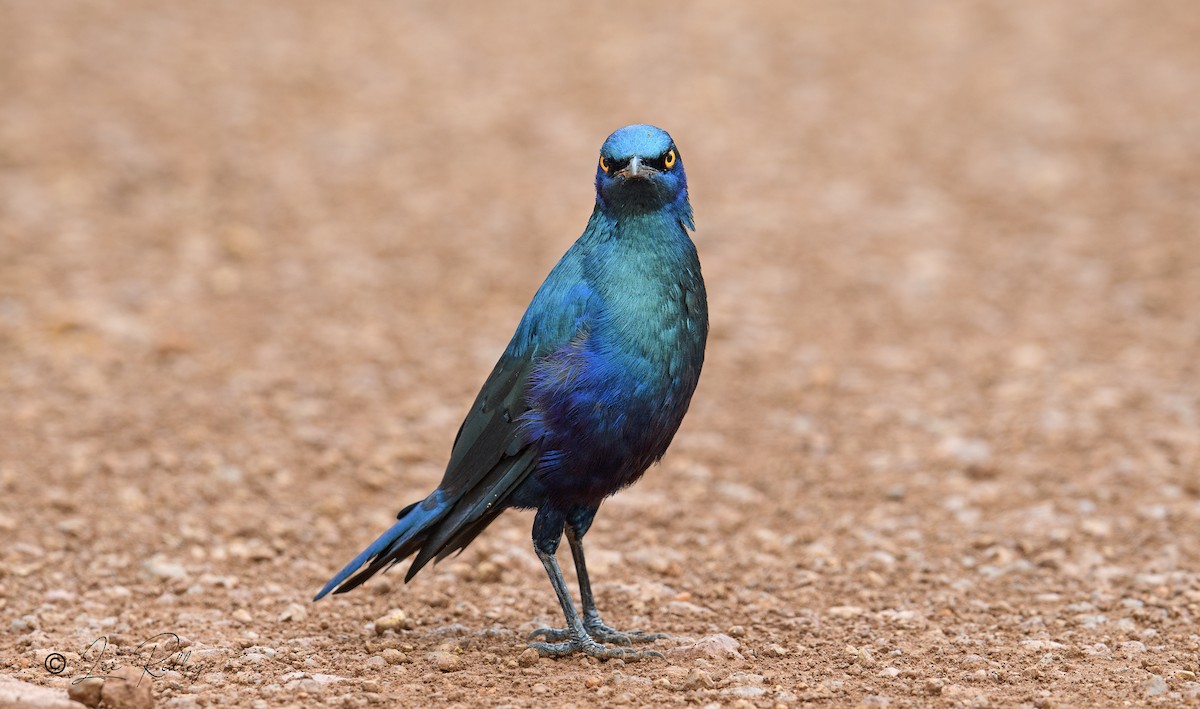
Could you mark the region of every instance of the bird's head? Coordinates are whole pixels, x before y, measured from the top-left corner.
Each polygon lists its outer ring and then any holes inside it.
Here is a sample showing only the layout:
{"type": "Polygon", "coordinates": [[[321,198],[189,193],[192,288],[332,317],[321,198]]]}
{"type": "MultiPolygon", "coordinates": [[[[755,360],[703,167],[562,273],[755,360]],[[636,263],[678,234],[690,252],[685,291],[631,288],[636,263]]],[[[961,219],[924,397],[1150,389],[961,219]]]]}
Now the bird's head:
{"type": "Polygon", "coordinates": [[[597,202],[604,211],[616,215],[675,208],[690,221],[690,208],[687,195],[687,182],[681,157],[670,135],[658,127],[637,124],[624,127],[611,134],[601,147],[596,176],[597,202]]]}

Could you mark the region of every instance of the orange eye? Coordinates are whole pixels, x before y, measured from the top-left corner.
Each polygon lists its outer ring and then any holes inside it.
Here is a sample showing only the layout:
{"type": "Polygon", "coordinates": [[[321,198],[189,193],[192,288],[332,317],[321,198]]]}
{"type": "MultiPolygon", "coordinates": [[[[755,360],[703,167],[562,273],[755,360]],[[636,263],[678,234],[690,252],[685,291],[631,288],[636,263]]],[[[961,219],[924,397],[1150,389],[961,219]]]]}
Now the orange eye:
{"type": "Polygon", "coordinates": [[[603,156],[599,157],[599,165],[602,170],[607,174],[609,171],[609,166],[607,162],[603,156]]]}
{"type": "Polygon", "coordinates": [[[671,169],[677,161],[676,153],[674,149],[670,149],[664,158],[664,164],[667,169],[671,169]]]}

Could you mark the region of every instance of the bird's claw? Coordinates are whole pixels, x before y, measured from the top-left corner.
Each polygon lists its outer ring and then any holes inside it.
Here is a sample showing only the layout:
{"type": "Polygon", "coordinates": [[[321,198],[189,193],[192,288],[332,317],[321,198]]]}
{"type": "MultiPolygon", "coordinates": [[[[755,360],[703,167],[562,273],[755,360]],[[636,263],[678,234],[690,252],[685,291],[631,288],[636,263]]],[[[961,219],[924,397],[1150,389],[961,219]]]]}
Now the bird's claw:
{"type": "Polygon", "coordinates": [[[531,634],[531,638],[541,634],[550,639],[569,638],[562,642],[529,642],[528,647],[535,649],[541,656],[554,658],[567,656],[580,653],[601,659],[621,659],[627,661],[634,661],[651,658],[664,658],[663,654],[652,650],[636,650],[626,647],[611,647],[601,644],[586,634],[574,638],[567,629],[541,629],[531,634]]]}
{"type": "Polygon", "coordinates": [[[570,637],[570,633],[567,629],[547,628],[539,628],[528,634],[527,641],[532,641],[539,637],[551,643],[562,641],[570,637]]]}
{"type": "Polygon", "coordinates": [[[648,632],[639,630],[621,631],[612,628],[598,621],[592,624],[584,624],[588,634],[599,642],[627,646],[652,642],[661,639],[669,639],[666,633],[648,632]]]}

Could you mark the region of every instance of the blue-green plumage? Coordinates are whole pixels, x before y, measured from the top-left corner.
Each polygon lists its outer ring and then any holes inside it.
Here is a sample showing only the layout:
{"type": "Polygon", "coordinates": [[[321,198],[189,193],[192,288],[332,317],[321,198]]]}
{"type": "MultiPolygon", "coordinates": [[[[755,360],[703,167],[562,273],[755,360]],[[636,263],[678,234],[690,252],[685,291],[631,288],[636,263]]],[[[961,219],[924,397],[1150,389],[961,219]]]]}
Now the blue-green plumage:
{"type": "Polygon", "coordinates": [[[543,654],[556,655],[577,651],[606,656],[638,657],[642,653],[600,645],[596,639],[623,644],[659,636],[618,633],[602,623],[595,609],[583,559],[582,538],[603,498],[630,484],[663,455],[685,415],[700,374],[708,328],[706,298],[696,251],[686,231],[694,226],[682,161],[669,134],[653,126],[635,125],[618,130],[603,143],[596,176],[596,204],[585,231],[544,280],[459,431],[443,481],[430,497],[401,511],[397,523],[332,579],[316,597],[349,591],[378,571],[416,553],[405,580],[430,561],[462,549],[506,507],[536,508],[533,540],[562,604],[568,628],[538,632],[559,644],[533,643],[543,654]],[[581,621],[566,593],[554,554],[565,529],[580,577],[584,616],[581,621]]]}

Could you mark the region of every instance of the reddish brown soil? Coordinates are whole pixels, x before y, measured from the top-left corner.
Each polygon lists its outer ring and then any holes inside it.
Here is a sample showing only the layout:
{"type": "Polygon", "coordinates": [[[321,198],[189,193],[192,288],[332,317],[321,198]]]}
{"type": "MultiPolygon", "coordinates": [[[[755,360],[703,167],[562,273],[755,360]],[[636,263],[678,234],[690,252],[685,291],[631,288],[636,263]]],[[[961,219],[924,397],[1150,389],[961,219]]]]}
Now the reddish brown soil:
{"type": "Polygon", "coordinates": [[[266,3],[38,2],[0,3],[0,674],[59,688],[88,669],[78,651],[107,635],[109,664],[137,664],[142,639],[174,631],[191,652],[181,671],[153,681],[158,704],[172,707],[658,704],[1080,706],[1198,702],[1200,659],[1200,16],[1193,2],[729,3],[266,3]],[[641,120],[672,131],[687,162],[713,316],[707,363],[691,413],[664,463],[603,507],[589,540],[599,600],[611,624],[670,632],[665,661],[521,660],[526,631],[561,619],[528,540],[530,514],[508,513],[464,554],[403,586],[395,572],[351,594],[311,605],[310,596],[404,506],[437,484],[456,427],[539,281],[586,223],[597,146],[614,127],[641,120]],[[739,656],[696,657],[678,649],[720,632],[737,638],[739,656]],[[408,615],[399,630],[376,635],[374,621],[396,607],[408,615]],[[57,678],[42,666],[52,651],[69,663],[57,678]]]}

